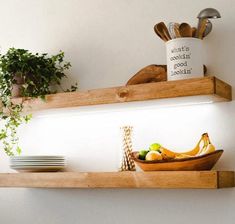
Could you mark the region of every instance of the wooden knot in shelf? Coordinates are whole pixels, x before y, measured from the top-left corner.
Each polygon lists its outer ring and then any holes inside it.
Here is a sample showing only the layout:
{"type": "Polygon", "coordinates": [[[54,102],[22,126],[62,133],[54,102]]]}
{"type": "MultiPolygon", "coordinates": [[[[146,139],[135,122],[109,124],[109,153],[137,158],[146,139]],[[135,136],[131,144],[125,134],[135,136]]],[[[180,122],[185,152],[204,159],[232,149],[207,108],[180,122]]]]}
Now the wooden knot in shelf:
{"type": "Polygon", "coordinates": [[[118,98],[122,100],[123,102],[129,95],[129,91],[125,86],[124,88],[120,88],[117,92],[118,98]]]}

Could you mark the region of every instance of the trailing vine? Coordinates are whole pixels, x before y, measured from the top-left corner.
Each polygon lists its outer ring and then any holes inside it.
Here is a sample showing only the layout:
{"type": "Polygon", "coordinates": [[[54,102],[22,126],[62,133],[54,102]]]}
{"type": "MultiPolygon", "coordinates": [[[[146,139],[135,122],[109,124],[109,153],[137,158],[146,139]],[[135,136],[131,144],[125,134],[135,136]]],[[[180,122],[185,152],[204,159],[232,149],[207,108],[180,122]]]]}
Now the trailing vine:
{"type": "Polygon", "coordinates": [[[31,114],[25,115],[22,114],[23,108],[23,103],[13,103],[12,98],[15,85],[19,88],[19,94],[23,97],[32,97],[34,98],[39,97],[45,100],[45,95],[48,94],[56,93],[55,87],[58,86],[64,91],[77,91],[77,84],[72,85],[70,89],[64,90],[61,85],[61,80],[66,77],[65,73],[72,65],[68,62],[64,62],[64,52],[61,51],[57,54],[50,57],[46,53],[42,54],[38,53],[34,54],[24,49],[20,49],[10,48],[5,55],[0,55],[0,98],[2,105],[0,109],[0,117],[2,126],[0,130],[0,139],[3,149],[8,156],[12,156],[17,154],[20,155],[22,150],[19,144],[19,138],[17,135],[17,131],[19,126],[24,123],[28,123],[32,116],[31,114]]]}

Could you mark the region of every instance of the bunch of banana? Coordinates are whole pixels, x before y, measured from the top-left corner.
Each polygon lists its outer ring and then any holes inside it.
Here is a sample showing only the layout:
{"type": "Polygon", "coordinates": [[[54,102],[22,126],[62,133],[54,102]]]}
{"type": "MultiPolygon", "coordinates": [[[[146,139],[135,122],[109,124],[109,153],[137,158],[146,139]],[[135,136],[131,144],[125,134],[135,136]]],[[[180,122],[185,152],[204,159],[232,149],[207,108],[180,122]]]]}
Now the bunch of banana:
{"type": "Polygon", "coordinates": [[[203,138],[204,144],[202,148],[197,155],[202,155],[210,153],[215,151],[216,150],[215,147],[211,142],[207,133],[205,133],[203,138]]]}
{"type": "Polygon", "coordinates": [[[198,156],[210,153],[216,150],[214,146],[210,141],[209,137],[207,133],[203,133],[199,141],[193,149],[185,152],[179,153],[177,153],[171,150],[169,150],[163,147],[159,147],[161,148],[159,149],[163,157],[170,159],[174,159],[187,158],[198,156]]]}
{"type": "Polygon", "coordinates": [[[139,158],[143,160],[165,160],[174,159],[189,158],[204,155],[212,152],[216,150],[214,146],[210,141],[209,137],[207,133],[204,133],[194,148],[188,151],[180,153],[175,152],[171,150],[165,148],[159,144],[155,143],[150,146],[149,150],[141,150],[139,153],[139,158]]]}

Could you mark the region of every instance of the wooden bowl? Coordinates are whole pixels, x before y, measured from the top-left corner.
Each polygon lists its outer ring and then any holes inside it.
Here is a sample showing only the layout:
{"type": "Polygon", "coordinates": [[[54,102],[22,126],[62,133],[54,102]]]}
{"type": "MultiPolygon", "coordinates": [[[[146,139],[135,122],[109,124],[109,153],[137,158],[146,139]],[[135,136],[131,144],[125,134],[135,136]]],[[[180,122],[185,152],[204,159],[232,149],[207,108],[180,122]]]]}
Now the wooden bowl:
{"type": "Polygon", "coordinates": [[[151,161],[140,160],[139,157],[139,152],[132,152],[131,157],[132,155],[132,158],[139,167],[144,171],[190,171],[211,170],[221,156],[223,152],[223,150],[216,150],[216,151],[209,154],[204,155],[190,158],[176,159],[171,160],[151,161]]]}

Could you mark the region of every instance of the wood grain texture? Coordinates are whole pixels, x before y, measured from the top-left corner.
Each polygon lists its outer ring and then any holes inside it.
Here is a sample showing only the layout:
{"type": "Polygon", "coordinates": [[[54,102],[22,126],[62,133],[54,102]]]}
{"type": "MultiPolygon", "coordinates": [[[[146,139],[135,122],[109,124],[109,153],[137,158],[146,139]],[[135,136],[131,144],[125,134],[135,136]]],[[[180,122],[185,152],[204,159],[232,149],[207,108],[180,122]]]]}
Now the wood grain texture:
{"type": "Polygon", "coordinates": [[[198,33],[197,37],[200,39],[203,39],[203,35],[206,29],[207,19],[208,18],[204,18],[199,20],[200,21],[198,29],[198,33]]]}
{"type": "Polygon", "coordinates": [[[92,172],[88,173],[80,172],[68,172],[46,173],[4,173],[0,174],[0,187],[44,188],[151,188],[174,189],[180,188],[184,189],[188,188],[195,189],[214,189],[222,187],[234,187],[234,171],[161,171],[156,172],[92,172]]]}
{"type": "Polygon", "coordinates": [[[191,96],[198,96],[205,95],[214,102],[219,101],[227,101],[231,100],[231,86],[214,77],[207,76],[209,77],[198,78],[183,80],[172,81],[152,83],[117,87],[83,91],[79,92],[61,93],[49,95],[46,96],[46,103],[40,99],[20,98],[16,98],[12,100],[14,103],[18,103],[23,102],[25,110],[32,110],[32,111],[56,108],[63,108],[84,106],[106,104],[140,101],[152,100],[161,99],[182,97],[191,96]]]}
{"type": "MultiPolygon", "coordinates": [[[[167,65],[159,65],[153,64],[145,67],[140,70],[133,76],[127,81],[126,85],[133,85],[146,83],[157,82],[167,81],[167,65]]],[[[203,64],[204,74],[205,76],[207,72],[207,67],[204,65],[203,64]]]]}
{"type": "Polygon", "coordinates": [[[126,84],[127,85],[133,85],[147,83],[158,82],[167,81],[167,66],[165,65],[156,65],[152,64],[154,65],[149,65],[143,68],[130,78],[126,84]]]}
{"type": "Polygon", "coordinates": [[[218,188],[227,188],[233,186],[231,187],[235,187],[235,182],[234,177],[235,179],[234,172],[232,171],[221,171],[217,173],[217,179],[218,177],[217,182],[218,188]]]}
{"type": "Polygon", "coordinates": [[[232,87],[223,81],[217,78],[214,78],[214,86],[215,90],[214,88],[215,95],[217,95],[219,97],[228,99],[230,102],[232,99],[232,87]]]}
{"type": "Polygon", "coordinates": [[[223,150],[215,150],[217,151],[205,155],[192,157],[190,158],[177,159],[166,161],[162,160],[158,161],[150,161],[140,160],[139,157],[139,153],[137,152],[132,152],[132,157],[135,162],[142,170],[147,171],[191,171],[195,170],[199,171],[206,170],[211,170],[214,166],[221,156],[223,152],[223,150]]]}

